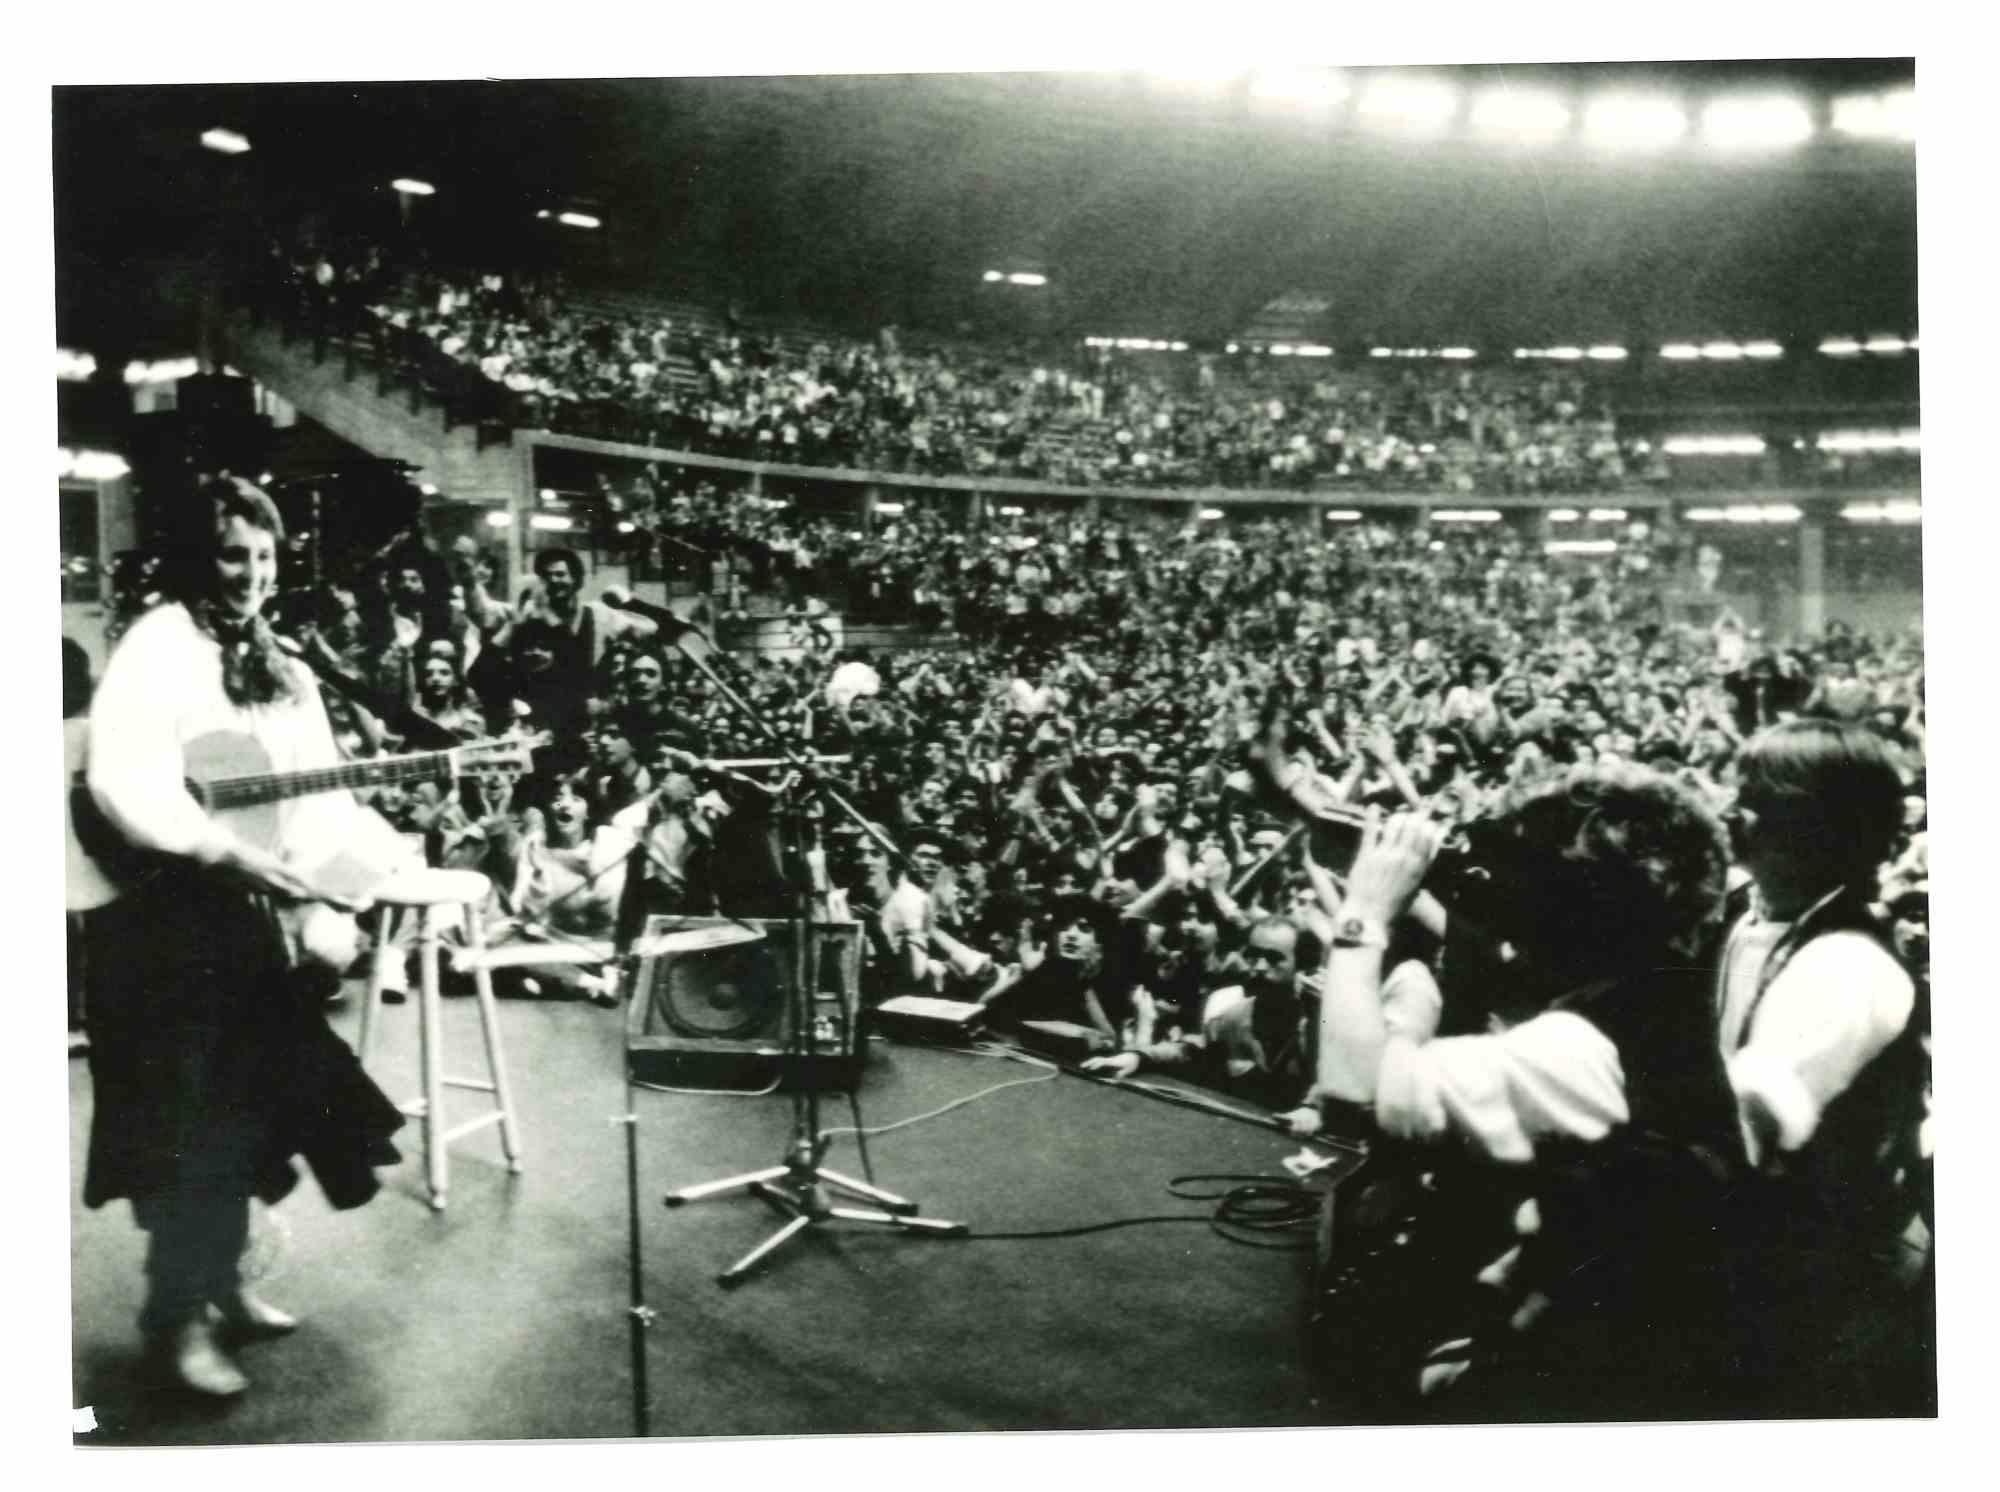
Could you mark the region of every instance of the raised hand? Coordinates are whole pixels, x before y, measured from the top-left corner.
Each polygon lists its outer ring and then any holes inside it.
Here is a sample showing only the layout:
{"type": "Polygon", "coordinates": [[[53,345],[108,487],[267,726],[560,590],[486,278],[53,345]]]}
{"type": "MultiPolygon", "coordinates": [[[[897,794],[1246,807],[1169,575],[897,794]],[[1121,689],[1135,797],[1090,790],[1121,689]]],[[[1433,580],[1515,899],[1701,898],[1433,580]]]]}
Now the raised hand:
{"type": "Polygon", "coordinates": [[[1444,839],[1441,827],[1420,814],[1401,813],[1383,823],[1372,814],[1363,834],[1362,845],[1350,870],[1342,910],[1347,914],[1391,924],[1405,915],[1444,839]]]}

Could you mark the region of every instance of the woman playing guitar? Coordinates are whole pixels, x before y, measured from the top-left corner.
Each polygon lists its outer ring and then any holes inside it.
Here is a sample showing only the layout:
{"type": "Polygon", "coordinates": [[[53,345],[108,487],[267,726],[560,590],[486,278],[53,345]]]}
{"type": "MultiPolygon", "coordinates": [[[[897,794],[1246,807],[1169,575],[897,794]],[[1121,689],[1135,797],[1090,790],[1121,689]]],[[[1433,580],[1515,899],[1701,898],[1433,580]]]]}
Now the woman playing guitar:
{"type": "Polygon", "coordinates": [[[345,791],[298,797],[277,804],[276,849],[252,842],[206,811],[188,787],[190,744],[225,733],[251,738],[276,774],[337,768],[337,749],[310,674],[282,651],[261,611],[274,592],[283,525],[272,501],[252,484],[224,476],[200,488],[178,599],[144,614],[119,641],[93,702],[88,794],[118,837],[144,853],[143,868],[114,900],[85,913],[86,1005],[95,1100],[84,1190],[86,1206],[127,1197],[149,1241],[141,1329],[171,1379],[198,1393],[229,1397],[248,1384],[223,1347],[223,1337],[280,1334],[296,1322],[244,1290],[238,1271],[252,1195],[272,1203],[295,1185],[292,1157],[304,1157],[334,1207],[357,1207],[377,1190],[372,1168],[398,1159],[389,1139],[402,1117],[361,1070],[302,986],[279,914],[281,906],[328,901],[359,909],[315,884],[281,848],[307,838],[333,844],[363,833],[364,814],[345,791]]]}

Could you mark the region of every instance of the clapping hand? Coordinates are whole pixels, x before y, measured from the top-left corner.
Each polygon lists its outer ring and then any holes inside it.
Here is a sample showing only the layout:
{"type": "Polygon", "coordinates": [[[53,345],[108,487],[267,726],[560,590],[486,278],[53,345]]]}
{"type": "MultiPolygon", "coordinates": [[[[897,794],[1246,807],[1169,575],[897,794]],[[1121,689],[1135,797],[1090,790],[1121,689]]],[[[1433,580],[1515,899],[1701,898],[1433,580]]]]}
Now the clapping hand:
{"type": "Polygon", "coordinates": [[[1383,822],[1372,813],[1363,834],[1361,847],[1350,870],[1343,909],[1346,913],[1391,925],[1406,913],[1443,841],[1443,829],[1425,816],[1413,813],[1398,814],[1383,822]]]}

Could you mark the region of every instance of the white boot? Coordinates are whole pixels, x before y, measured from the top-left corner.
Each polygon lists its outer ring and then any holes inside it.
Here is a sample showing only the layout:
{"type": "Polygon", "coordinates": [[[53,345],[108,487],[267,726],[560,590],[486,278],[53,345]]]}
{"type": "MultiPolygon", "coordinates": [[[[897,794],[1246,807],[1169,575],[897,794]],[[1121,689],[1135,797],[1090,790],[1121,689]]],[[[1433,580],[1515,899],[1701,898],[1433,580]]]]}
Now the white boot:
{"type": "Polygon", "coordinates": [[[263,1300],[244,1288],[215,1302],[215,1310],[225,1333],[241,1338],[256,1338],[283,1335],[294,1331],[299,1323],[296,1317],[263,1300]]]}
{"type": "Polygon", "coordinates": [[[243,1394],[250,1382],[218,1345],[212,1325],[204,1313],[177,1328],[162,1341],[165,1365],[175,1383],[194,1392],[218,1398],[230,1398],[243,1394]]]}

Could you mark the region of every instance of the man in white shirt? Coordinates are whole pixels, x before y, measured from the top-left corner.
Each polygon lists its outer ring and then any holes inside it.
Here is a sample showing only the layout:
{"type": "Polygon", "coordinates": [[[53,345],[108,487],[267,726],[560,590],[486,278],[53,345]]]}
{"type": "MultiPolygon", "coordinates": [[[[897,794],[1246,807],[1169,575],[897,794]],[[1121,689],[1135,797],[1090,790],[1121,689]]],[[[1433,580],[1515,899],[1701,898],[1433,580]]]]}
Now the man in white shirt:
{"type": "Polygon", "coordinates": [[[1924,1181],[1930,1167],[1921,1142],[1928,1074],[1928,1015],[1884,925],[1871,911],[1877,873],[1903,821],[1902,785],[1888,748],[1863,725],[1802,718],[1760,731],[1742,752],[1735,820],[1743,863],[1755,880],[1756,904],[1734,927],[1723,954],[1716,996],[1717,1033],[1754,1179],[1746,1252],[1747,1306],[1758,1328],[1758,1370],[1774,1411],[1883,1414],[1885,1393],[1931,1392],[1896,1400],[1907,1412],[1934,1413],[1934,1364],[1924,1359],[1933,1324],[1926,1284],[1931,1242],[1924,1181]]]}

